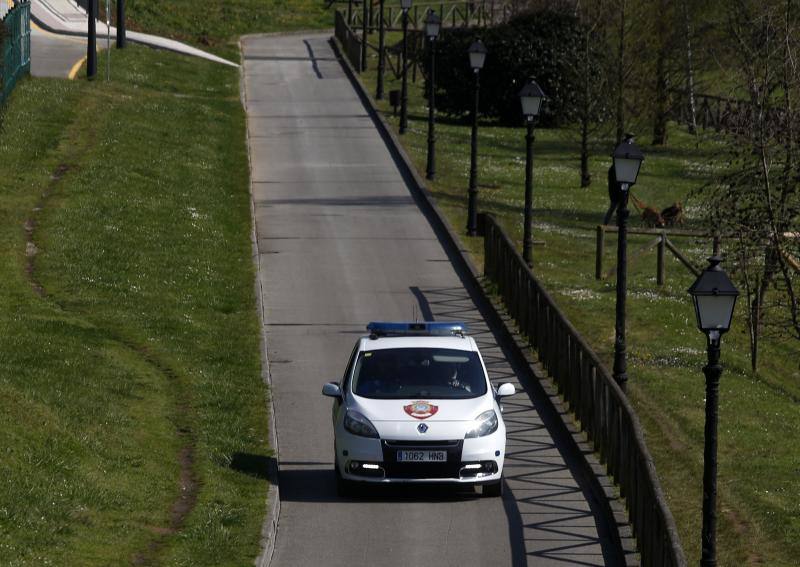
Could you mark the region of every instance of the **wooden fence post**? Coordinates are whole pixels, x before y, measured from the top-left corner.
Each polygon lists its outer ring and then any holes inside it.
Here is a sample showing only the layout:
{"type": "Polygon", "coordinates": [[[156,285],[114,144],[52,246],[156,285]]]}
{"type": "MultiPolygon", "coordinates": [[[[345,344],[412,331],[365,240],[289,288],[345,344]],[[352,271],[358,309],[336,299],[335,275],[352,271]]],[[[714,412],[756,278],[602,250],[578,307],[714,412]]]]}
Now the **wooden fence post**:
{"type": "Polygon", "coordinates": [[[657,285],[664,285],[665,281],[665,260],[666,238],[666,232],[663,231],[660,238],[657,249],[657,285]]]}

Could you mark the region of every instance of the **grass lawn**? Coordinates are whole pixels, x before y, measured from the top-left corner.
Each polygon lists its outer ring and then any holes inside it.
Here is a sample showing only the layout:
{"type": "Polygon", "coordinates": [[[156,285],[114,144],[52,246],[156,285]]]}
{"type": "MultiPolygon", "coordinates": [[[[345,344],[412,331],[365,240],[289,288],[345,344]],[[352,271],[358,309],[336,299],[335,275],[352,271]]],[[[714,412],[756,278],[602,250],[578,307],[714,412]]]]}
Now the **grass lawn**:
{"type": "MultiPolygon", "coordinates": [[[[744,316],[739,313],[723,342],[722,361],[725,368],[720,391],[718,552],[720,565],[750,564],[795,565],[800,553],[800,370],[800,344],[766,340],[762,354],[763,366],[757,377],[750,374],[744,316]]],[[[702,491],[705,339],[697,330],[687,289],[695,278],[668,252],[666,285],[655,285],[656,255],[654,249],[629,266],[628,311],[629,392],[645,428],[647,439],[691,565],[699,562],[702,491]]],[[[534,248],[535,272],[610,368],[613,352],[614,279],[595,281],[595,227],[601,222],[608,204],[605,178],[614,142],[605,140],[594,147],[591,167],[595,182],[587,190],[579,187],[578,138],[572,131],[538,129],[535,148],[534,237],[546,243],[534,248]]],[[[692,190],[710,179],[715,143],[704,139],[696,150],[694,138],[673,125],[668,148],[647,146],[649,131],[638,138],[647,157],[634,193],[639,199],[660,209],[682,199],[690,221],[698,204],[689,197],[692,190]]],[[[482,124],[479,136],[479,209],[494,213],[517,241],[521,240],[524,191],[524,129],[482,124]]],[[[428,186],[457,230],[465,226],[470,137],[468,126],[444,119],[437,125],[437,178],[428,186]]],[[[418,170],[425,175],[427,114],[420,83],[410,86],[409,129],[403,141],[418,170]]],[[[674,238],[673,242],[699,267],[711,253],[711,240],[674,238]]],[[[615,261],[616,237],[610,233],[606,238],[606,267],[611,268],[615,261]]],[[[374,94],[377,64],[374,56],[363,80],[374,94]]],[[[481,240],[463,237],[479,264],[482,260],[481,240]]],[[[628,239],[630,256],[651,238],[637,235],[628,239]]],[[[387,100],[379,105],[395,129],[399,121],[391,115],[387,100]]],[[[388,74],[386,90],[399,89],[399,83],[388,74]]],[[[631,225],[641,226],[634,209],[631,225]]]]}
{"type": "Polygon", "coordinates": [[[260,379],[259,334],[253,285],[245,117],[239,98],[239,75],[234,69],[161,51],[135,47],[114,53],[113,82],[27,79],[18,86],[5,110],[0,138],[0,329],[0,562],[5,565],[110,565],[163,563],[173,565],[245,565],[257,555],[267,487],[264,470],[268,456],[266,390],[260,379]]]}
{"type": "Polygon", "coordinates": [[[130,29],[174,38],[208,50],[234,61],[239,61],[238,39],[242,34],[272,32],[285,32],[304,29],[333,28],[333,11],[325,8],[325,0],[214,0],[202,2],[195,0],[127,0],[126,9],[130,29]]]}

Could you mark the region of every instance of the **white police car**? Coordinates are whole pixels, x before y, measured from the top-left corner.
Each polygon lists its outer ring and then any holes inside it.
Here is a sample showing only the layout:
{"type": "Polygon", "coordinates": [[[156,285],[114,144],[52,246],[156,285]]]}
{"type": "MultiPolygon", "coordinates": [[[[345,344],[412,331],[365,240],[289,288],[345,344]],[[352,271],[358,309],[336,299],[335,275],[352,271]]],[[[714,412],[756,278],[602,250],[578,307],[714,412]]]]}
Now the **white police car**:
{"type": "Polygon", "coordinates": [[[474,339],[465,334],[466,326],[461,323],[424,322],[420,323],[370,323],[367,328],[370,334],[358,339],[341,383],[332,382],[324,385],[322,393],[334,398],[333,413],[335,464],[338,491],[343,495],[353,492],[359,482],[378,483],[453,483],[481,485],[485,496],[500,496],[502,492],[502,475],[506,441],[506,433],[498,401],[501,397],[513,395],[515,391],[513,384],[504,384],[495,390],[489,380],[486,369],[474,339]]]}

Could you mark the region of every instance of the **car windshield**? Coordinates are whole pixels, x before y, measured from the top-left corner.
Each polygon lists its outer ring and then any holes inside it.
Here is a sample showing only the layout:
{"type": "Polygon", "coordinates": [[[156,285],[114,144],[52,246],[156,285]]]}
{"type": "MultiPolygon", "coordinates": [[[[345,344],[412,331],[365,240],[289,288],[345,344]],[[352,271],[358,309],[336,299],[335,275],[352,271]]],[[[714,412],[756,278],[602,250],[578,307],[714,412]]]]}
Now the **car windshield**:
{"type": "Polygon", "coordinates": [[[474,352],[449,349],[421,348],[396,348],[361,352],[357,360],[352,379],[352,390],[357,395],[369,398],[382,399],[396,399],[419,398],[446,399],[472,398],[484,395],[487,391],[487,383],[478,354],[474,352]]]}

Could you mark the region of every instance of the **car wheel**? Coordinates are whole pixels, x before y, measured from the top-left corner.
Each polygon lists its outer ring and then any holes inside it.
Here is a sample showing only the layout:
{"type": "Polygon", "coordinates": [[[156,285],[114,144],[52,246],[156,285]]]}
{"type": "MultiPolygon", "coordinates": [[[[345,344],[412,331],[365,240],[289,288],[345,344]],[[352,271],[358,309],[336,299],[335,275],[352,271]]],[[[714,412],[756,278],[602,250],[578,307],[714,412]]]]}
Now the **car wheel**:
{"type": "Polygon", "coordinates": [[[482,488],[482,497],[501,497],[503,493],[503,484],[502,479],[495,482],[483,485],[482,488]]]}

